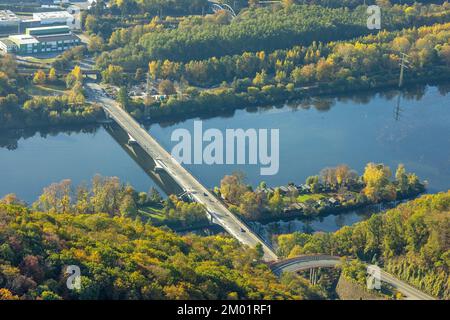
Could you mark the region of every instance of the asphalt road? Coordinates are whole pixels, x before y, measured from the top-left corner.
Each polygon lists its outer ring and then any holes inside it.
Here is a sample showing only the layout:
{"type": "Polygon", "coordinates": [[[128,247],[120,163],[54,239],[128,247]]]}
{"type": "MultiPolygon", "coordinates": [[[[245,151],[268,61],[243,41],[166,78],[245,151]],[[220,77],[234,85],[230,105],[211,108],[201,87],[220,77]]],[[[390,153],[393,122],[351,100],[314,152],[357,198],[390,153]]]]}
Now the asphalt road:
{"type": "Polygon", "coordinates": [[[88,100],[100,104],[109,115],[149,154],[149,156],[158,161],[182,188],[190,193],[196,202],[203,204],[215,221],[219,224],[231,235],[242,243],[251,247],[255,247],[259,242],[262,246],[264,251],[264,261],[276,261],[278,258],[274,251],[265,244],[258,236],[236,217],[206,188],[191,174],[180,164],[144,129],[124,110],[120,107],[118,103],[104,94],[101,86],[94,83],[87,83],[87,91],[88,100]]]}
{"type": "MultiPolygon", "coordinates": [[[[94,83],[87,83],[88,100],[100,104],[109,115],[155,160],[165,169],[183,189],[189,191],[195,201],[205,206],[215,221],[219,224],[231,235],[244,244],[254,248],[260,242],[264,251],[264,260],[269,262],[278,260],[277,254],[269,247],[251,230],[228,210],[219,200],[179,163],[144,129],[114,100],[106,96],[101,86],[94,83]]],[[[326,255],[317,255],[315,256],[302,256],[292,259],[276,262],[272,266],[273,273],[280,275],[284,272],[295,272],[311,268],[326,267],[335,267],[341,263],[340,258],[326,255]]],[[[381,270],[381,280],[391,285],[404,295],[408,300],[434,300],[434,298],[426,294],[385,272],[381,270]]]]}
{"type": "MultiPolygon", "coordinates": [[[[314,255],[310,256],[300,256],[295,258],[277,262],[272,265],[273,272],[279,276],[284,272],[296,272],[312,268],[327,267],[335,267],[341,264],[341,262],[339,257],[324,255],[314,255]]],[[[389,284],[404,295],[405,300],[435,300],[435,298],[426,294],[421,291],[398,279],[381,269],[380,275],[381,277],[381,281],[389,284]]]]}

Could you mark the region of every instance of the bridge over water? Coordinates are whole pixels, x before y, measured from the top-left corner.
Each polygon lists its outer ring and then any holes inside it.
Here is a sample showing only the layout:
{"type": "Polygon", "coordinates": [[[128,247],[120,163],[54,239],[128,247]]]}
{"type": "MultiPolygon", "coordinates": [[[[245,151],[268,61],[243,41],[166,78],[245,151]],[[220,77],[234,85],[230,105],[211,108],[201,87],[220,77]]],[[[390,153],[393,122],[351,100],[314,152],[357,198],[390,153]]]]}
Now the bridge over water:
{"type": "MultiPolygon", "coordinates": [[[[340,257],[321,255],[302,256],[280,261],[272,247],[268,244],[236,216],[189,172],[179,163],[135,120],[114,100],[106,96],[101,86],[95,83],[87,83],[87,91],[88,101],[100,104],[105,111],[126,133],[125,139],[140,146],[141,150],[147,154],[152,160],[151,164],[139,163],[144,170],[150,169],[149,173],[156,178],[155,180],[164,189],[169,186],[163,183],[168,179],[159,179],[161,174],[167,175],[172,182],[172,186],[177,185],[183,193],[189,194],[192,199],[205,207],[212,221],[220,225],[231,235],[243,244],[254,247],[258,244],[262,246],[264,253],[263,259],[271,264],[271,268],[275,274],[280,275],[284,272],[296,272],[308,269],[313,270],[319,268],[336,267],[341,265],[340,257]]],[[[381,280],[391,285],[404,295],[407,299],[424,300],[430,300],[434,298],[381,270],[381,280]]],[[[312,271],[313,279],[317,279],[317,272],[312,271]]],[[[136,149],[130,148],[126,151],[133,154],[136,149]]]]}
{"type": "Polygon", "coordinates": [[[184,192],[188,193],[193,200],[203,205],[206,209],[212,220],[223,227],[226,231],[242,243],[252,247],[259,244],[263,247],[265,261],[273,261],[278,259],[273,249],[261,238],[256,234],[242,221],[232,213],[228,209],[222,202],[218,199],[189,172],[179,163],[143,128],[124,110],[120,106],[116,101],[106,96],[101,86],[95,83],[87,83],[87,90],[88,100],[99,104],[112,119],[124,130],[128,133],[129,137],[143,149],[155,162],[160,171],[163,170],[181,187],[184,192]]]}

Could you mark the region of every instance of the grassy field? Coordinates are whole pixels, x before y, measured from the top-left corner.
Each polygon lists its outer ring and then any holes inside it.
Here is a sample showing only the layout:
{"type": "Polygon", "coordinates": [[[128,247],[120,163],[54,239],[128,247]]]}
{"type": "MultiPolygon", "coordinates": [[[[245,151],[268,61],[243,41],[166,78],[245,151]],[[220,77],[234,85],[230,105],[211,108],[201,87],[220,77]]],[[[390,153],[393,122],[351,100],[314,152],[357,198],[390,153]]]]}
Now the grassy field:
{"type": "Polygon", "coordinates": [[[328,196],[325,194],[303,194],[298,196],[297,199],[298,202],[305,202],[309,200],[312,200],[317,201],[325,198],[328,196]]]}
{"type": "Polygon", "coordinates": [[[25,87],[25,90],[29,95],[34,96],[58,96],[62,95],[66,93],[66,89],[65,86],[61,85],[43,85],[29,84],[29,85],[25,87]]]}
{"type": "Polygon", "coordinates": [[[152,223],[160,224],[164,222],[165,218],[162,208],[152,207],[146,207],[138,210],[140,215],[145,218],[149,219],[152,223]]]}

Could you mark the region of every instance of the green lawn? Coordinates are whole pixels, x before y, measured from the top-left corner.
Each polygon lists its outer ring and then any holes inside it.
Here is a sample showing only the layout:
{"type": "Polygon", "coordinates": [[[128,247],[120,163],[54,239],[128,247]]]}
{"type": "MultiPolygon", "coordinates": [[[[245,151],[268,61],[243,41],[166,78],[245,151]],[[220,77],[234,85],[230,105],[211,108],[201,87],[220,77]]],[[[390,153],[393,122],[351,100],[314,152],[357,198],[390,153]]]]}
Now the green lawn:
{"type": "Polygon", "coordinates": [[[304,202],[308,200],[313,200],[315,201],[323,199],[327,197],[327,195],[325,194],[303,194],[305,195],[300,195],[297,197],[297,201],[300,202],[304,202]]]}
{"type": "Polygon", "coordinates": [[[164,222],[165,218],[162,208],[150,207],[145,207],[138,210],[142,217],[145,217],[155,222],[160,222],[160,223],[164,222]]]}
{"type": "Polygon", "coordinates": [[[33,63],[46,64],[52,64],[60,54],[58,54],[58,55],[50,57],[42,57],[36,56],[38,57],[32,56],[28,56],[22,58],[24,58],[28,61],[33,63]]]}
{"type": "Polygon", "coordinates": [[[66,90],[65,86],[59,85],[52,85],[48,84],[44,85],[29,84],[29,85],[25,87],[25,91],[30,95],[35,96],[59,96],[65,94],[66,90]]]}

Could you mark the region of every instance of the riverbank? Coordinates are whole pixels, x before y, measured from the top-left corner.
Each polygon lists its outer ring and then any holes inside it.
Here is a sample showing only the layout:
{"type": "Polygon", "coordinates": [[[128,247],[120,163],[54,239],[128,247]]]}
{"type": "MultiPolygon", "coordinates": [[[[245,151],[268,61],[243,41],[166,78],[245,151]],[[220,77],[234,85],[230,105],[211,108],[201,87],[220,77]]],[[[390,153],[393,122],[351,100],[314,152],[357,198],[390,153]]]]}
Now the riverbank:
{"type": "MultiPolygon", "coordinates": [[[[252,107],[261,107],[320,97],[325,98],[345,94],[370,93],[376,93],[385,90],[391,90],[398,89],[398,79],[396,78],[387,81],[383,79],[375,80],[369,83],[354,83],[344,86],[331,83],[324,83],[315,87],[308,87],[289,90],[285,87],[277,86],[275,94],[266,94],[260,91],[256,94],[242,93],[238,93],[229,88],[219,93],[212,93],[205,91],[204,95],[182,100],[175,98],[171,98],[166,102],[157,102],[149,106],[145,106],[142,104],[135,104],[128,107],[133,109],[134,113],[139,115],[137,118],[141,120],[151,119],[149,123],[168,121],[174,122],[187,120],[193,117],[210,117],[222,114],[232,114],[236,110],[252,107]]],[[[447,68],[438,68],[434,73],[426,74],[421,77],[417,77],[408,81],[400,92],[417,85],[432,85],[445,84],[450,81],[447,68]]]]}
{"type": "Polygon", "coordinates": [[[449,296],[448,272],[446,252],[448,245],[445,239],[436,235],[446,234],[449,229],[449,223],[448,214],[450,206],[450,191],[431,195],[424,195],[416,199],[400,205],[394,209],[378,215],[373,215],[369,219],[337,231],[328,233],[303,234],[298,232],[282,235],[277,238],[278,248],[277,253],[283,257],[290,257],[305,254],[331,254],[348,257],[354,259],[348,268],[344,268],[343,273],[353,279],[359,279],[358,283],[365,284],[367,271],[367,266],[357,261],[365,261],[379,266],[397,278],[404,281],[434,297],[447,300],[449,296]]]}
{"type": "MultiPolygon", "coordinates": [[[[158,123],[175,123],[184,121],[198,117],[204,119],[212,118],[218,116],[233,115],[235,111],[250,108],[261,108],[290,103],[301,103],[309,99],[324,98],[342,97],[360,94],[375,94],[386,91],[396,90],[398,85],[394,80],[390,83],[381,83],[376,87],[329,88],[311,88],[298,91],[296,95],[292,95],[287,99],[285,98],[261,100],[259,103],[248,99],[244,99],[237,93],[233,104],[208,110],[201,108],[188,112],[183,104],[189,102],[185,101],[179,101],[179,105],[163,112],[155,110],[149,111],[156,106],[145,107],[145,111],[136,119],[148,126],[158,123]]],[[[69,119],[63,122],[54,122],[41,120],[31,122],[23,120],[20,125],[18,122],[14,123],[3,124],[0,128],[0,132],[10,132],[14,130],[25,130],[30,129],[36,131],[50,131],[54,132],[58,130],[64,131],[68,128],[81,128],[84,126],[97,126],[105,123],[107,119],[102,111],[98,109],[95,114],[95,116],[88,119],[82,117],[69,119]]],[[[404,93],[410,90],[414,90],[419,86],[437,86],[450,84],[450,78],[445,73],[428,79],[415,79],[407,83],[399,93],[404,93]]],[[[218,105],[226,104],[224,101],[218,105]]]]}
{"type": "MultiPolygon", "coordinates": [[[[277,52],[277,57],[269,54],[270,60],[264,53],[252,56],[258,66],[251,71],[223,82],[220,86],[204,88],[192,87],[150,104],[136,101],[124,101],[124,106],[137,117],[170,117],[176,115],[202,114],[218,110],[222,111],[235,109],[237,105],[242,107],[278,103],[307,97],[377,89],[399,87],[399,75],[401,71],[398,65],[404,62],[404,54],[409,57],[407,71],[403,73],[401,83],[407,84],[424,83],[435,81],[449,80],[450,65],[446,35],[450,28],[450,24],[444,23],[431,26],[401,30],[396,32],[382,32],[376,36],[372,35],[345,42],[333,42],[321,45],[320,51],[317,44],[307,48],[297,47],[277,52]]],[[[200,65],[212,66],[219,62],[210,60],[197,62],[200,65]]],[[[177,79],[178,73],[162,78],[166,81],[177,79]]],[[[225,70],[231,68],[224,63],[225,70]]],[[[240,69],[234,72],[242,73],[240,69]]]]}
{"type": "MultiPolygon", "coordinates": [[[[291,211],[288,215],[278,216],[272,216],[263,218],[256,220],[251,220],[248,222],[257,222],[263,224],[268,224],[276,222],[289,222],[294,220],[298,220],[306,222],[310,221],[314,221],[330,216],[335,216],[348,214],[352,212],[357,212],[361,210],[368,209],[375,207],[378,207],[382,209],[375,211],[381,211],[395,207],[399,203],[406,201],[414,199],[421,194],[413,197],[391,202],[387,201],[377,203],[373,204],[360,204],[356,205],[348,206],[344,208],[338,208],[328,209],[324,210],[312,215],[306,215],[301,211],[291,211]]],[[[272,214],[269,211],[268,214],[272,214]]]]}
{"type": "MultiPolygon", "coordinates": [[[[400,100],[402,112],[399,120],[392,118],[397,102],[395,91],[388,91],[377,94],[344,95],[331,99],[313,99],[307,102],[276,107],[253,108],[236,111],[234,118],[224,114],[202,120],[205,128],[215,128],[222,130],[229,128],[280,128],[280,172],[274,176],[260,177],[259,166],[185,165],[206,187],[213,188],[223,176],[244,169],[248,183],[256,187],[263,178],[269,186],[281,186],[291,181],[302,182],[309,176],[328,166],[344,163],[362,173],[366,163],[375,160],[384,162],[393,168],[400,162],[405,163],[409,169],[428,181],[427,192],[435,193],[448,188],[449,171],[446,165],[450,115],[448,105],[448,84],[437,87],[411,87],[400,100]],[[371,146],[365,153],[361,152],[366,144],[371,146]]],[[[158,187],[120,146],[108,130],[98,124],[70,129],[66,127],[39,129],[24,129],[1,133],[0,164],[6,170],[0,171],[0,195],[14,192],[28,202],[33,202],[40,195],[43,188],[53,182],[69,178],[77,184],[88,181],[97,173],[107,176],[116,176],[141,190],[147,190],[152,186],[158,187]]],[[[181,128],[192,130],[194,119],[179,123],[167,122],[145,126],[166,150],[170,151],[175,144],[169,140],[174,129],[181,128]]]]}

